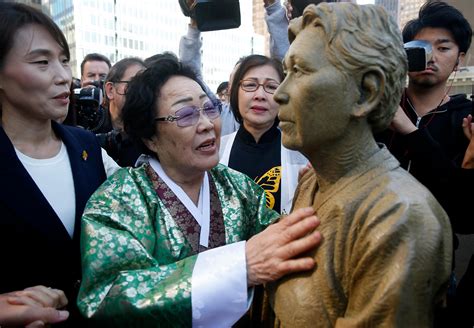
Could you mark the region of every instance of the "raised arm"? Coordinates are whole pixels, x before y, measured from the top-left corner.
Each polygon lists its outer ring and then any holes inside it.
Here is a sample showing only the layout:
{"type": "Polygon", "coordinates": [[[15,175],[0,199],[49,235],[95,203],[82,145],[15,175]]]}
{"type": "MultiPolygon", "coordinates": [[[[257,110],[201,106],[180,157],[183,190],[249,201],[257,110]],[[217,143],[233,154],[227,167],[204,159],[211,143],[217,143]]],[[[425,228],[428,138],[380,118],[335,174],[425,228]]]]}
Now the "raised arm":
{"type": "Polygon", "coordinates": [[[285,9],[281,4],[280,1],[274,0],[264,0],[264,4],[266,12],[265,15],[265,19],[270,36],[270,57],[278,59],[276,60],[282,61],[284,56],[289,49],[288,30],[288,21],[285,9]]]}

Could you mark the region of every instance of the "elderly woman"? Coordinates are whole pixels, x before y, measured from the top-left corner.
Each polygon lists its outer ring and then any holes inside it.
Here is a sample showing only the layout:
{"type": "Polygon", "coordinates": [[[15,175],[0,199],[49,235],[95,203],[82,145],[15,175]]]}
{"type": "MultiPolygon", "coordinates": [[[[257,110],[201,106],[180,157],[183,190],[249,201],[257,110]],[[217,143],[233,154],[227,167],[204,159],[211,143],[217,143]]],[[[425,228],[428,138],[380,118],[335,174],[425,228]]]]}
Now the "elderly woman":
{"type": "Polygon", "coordinates": [[[265,193],[251,179],[218,163],[218,155],[220,131],[219,104],[213,103],[203,90],[193,72],[172,58],[164,58],[136,76],[129,85],[123,116],[125,131],[138,142],[148,155],[146,163],[137,168],[122,168],[91,197],[83,217],[82,238],[83,280],[78,301],[79,308],[84,315],[97,320],[102,325],[129,326],[231,326],[246,312],[251,298],[251,287],[280,278],[287,273],[311,269],[315,263],[307,258],[293,259],[296,255],[315,246],[321,238],[317,232],[309,233],[319,224],[309,208],[293,213],[265,229],[279,215],[265,206],[265,193]]]}
{"type": "Polygon", "coordinates": [[[297,183],[299,170],[305,167],[308,162],[306,158],[298,152],[290,150],[282,146],[281,139],[281,133],[278,127],[278,104],[273,100],[273,95],[284,77],[281,63],[267,57],[259,55],[250,55],[244,59],[234,73],[230,98],[230,103],[236,119],[240,124],[239,130],[223,137],[220,153],[220,162],[252,178],[265,190],[267,198],[267,206],[279,212],[289,213],[297,183]]]}

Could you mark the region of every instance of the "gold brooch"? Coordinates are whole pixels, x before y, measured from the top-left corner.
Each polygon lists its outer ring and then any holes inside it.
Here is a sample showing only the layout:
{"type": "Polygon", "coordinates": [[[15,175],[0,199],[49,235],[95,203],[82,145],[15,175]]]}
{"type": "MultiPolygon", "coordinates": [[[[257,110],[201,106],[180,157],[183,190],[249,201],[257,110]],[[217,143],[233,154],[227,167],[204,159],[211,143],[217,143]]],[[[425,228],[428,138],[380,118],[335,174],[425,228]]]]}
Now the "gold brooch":
{"type": "Polygon", "coordinates": [[[87,154],[86,150],[83,150],[82,154],[82,158],[85,162],[86,161],[88,157],[88,152],[87,154]]]}

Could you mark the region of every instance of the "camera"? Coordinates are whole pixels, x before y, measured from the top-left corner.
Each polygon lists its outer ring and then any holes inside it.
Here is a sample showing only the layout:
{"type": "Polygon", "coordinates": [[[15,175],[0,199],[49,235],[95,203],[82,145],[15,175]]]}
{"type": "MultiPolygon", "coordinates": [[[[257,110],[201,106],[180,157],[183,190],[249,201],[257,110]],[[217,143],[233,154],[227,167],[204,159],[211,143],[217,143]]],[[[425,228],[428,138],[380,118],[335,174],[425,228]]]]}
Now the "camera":
{"type": "Polygon", "coordinates": [[[95,135],[101,147],[106,150],[109,155],[116,161],[119,157],[123,139],[120,131],[116,130],[112,130],[106,133],[99,133],[95,135]]]}
{"type": "Polygon", "coordinates": [[[76,124],[86,129],[94,132],[98,130],[105,119],[105,112],[101,106],[103,99],[103,90],[102,92],[103,81],[95,81],[93,85],[81,88],[77,88],[73,90],[73,97],[74,109],[76,113],[76,124]]]}
{"type": "Polygon", "coordinates": [[[404,44],[404,48],[406,52],[407,56],[408,64],[408,71],[413,72],[424,71],[426,68],[428,63],[432,57],[432,48],[431,44],[427,41],[423,40],[414,40],[404,44]]]}
{"type": "Polygon", "coordinates": [[[241,25],[241,21],[239,0],[195,0],[195,4],[191,9],[188,5],[189,0],[178,0],[182,11],[185,16],[194,18],[197,24],[197,28],[201,31],[209,31],[236,28],[241,25]]]}

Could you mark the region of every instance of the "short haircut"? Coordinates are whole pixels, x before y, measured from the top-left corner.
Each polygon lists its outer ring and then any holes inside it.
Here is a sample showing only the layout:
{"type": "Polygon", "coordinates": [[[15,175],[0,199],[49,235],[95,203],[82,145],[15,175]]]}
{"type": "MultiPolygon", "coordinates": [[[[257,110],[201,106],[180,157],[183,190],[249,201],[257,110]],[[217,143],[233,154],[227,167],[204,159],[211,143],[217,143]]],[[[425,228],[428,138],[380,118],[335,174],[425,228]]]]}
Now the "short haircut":
{"type": "Polygon", "coordinates": [[[239,90],[240,82],[248,71],[253,68],[268,65],[272,66],[277,72],[280,78],[280,83],[285,78],[281,63],[275,59],[270,58],[262,55],[249,55],[242,60],[239,66],[235,72],[233,76],[231,92],[230,97],[230,104],[235,118],[238,123],[241,124],[243,123],[243,119],[238,106],[238,102],[239,90]]]}
{"type": "Polygon", "coordinates": [[[472,29],[469,23],[458,9],[444,2],[440,2],[428,1],[420,9],[418,17],[408,22],[403,29],[403,38],[404,42],[412,41],[421,30],[425,28],[444,28],[451,32],[458,47],[460,52],[466,53],[469,50],[472,39],[472,29]]]}
{"type": "Polygon", "coordinates": [[[86,62],[95,61],[100,61],[104,62],[108,65],[109,69],[112,66],[110,60],[105,56],[101,54],[97,53],[90,53],[85,56],[81,63],[81,76],[83,76],[84,70],[84,66],[86,62]]]}
{"type": "Polygon", "coordinates": [[[107,75],[105,82],[114,82],[121,81],[124,75],[126,70],[130,67],[135,65],[144,67],[145,69],[145,64],[143,60],[141,58],[135,57],[128,57],[130,58],[125,58],[119,61],[112,66],[108,74],[107,75]]]}
{"type": "Polygon", "coordinates": [[[151,139],[155,134],[159,135],[159,130],[155,121],[158,110],[158,101],[161,96],[160,92],[162,88],[169,79],[174,76],[183,76],[191,79],[197,82],[204,90],[203,86],[192,69],[173,58],[161,58],[152,65],[136,76],[129,84],[127,91],[126,100],[122,112],[122,119],[125,131],[143,153],[151,155],[156,155],[143,143],[142,139],[151,139]]]}
{"type": "Polygon", "coordinates": [[[228,82],[226,81],[222,82],[221,82],[218,87],[216,91],[217,94],[222,93],[224,91],[228,88],[228,82]]]}
{"type": "Polygon", "coordinates": [[[149,57],[144,60],[145,65],[147,68],[153,65],[157,62],[164,58],[167,58],[179,61],[178,57],[173,52],[169,51],[165,51],[165,52],[153,55],[149,57]]]}
{"type": "Polygon", "coordinates": [[[0,5],[0,70],[3,69],[5,62],[5,58],[13,46],[15,37],[18,30],[30,24],[40,25],[46,29],[63,50],[66,57],[70,60],[70,54],[68,44],[66,39],[60,28],[56,25],[52,19],[40,11],[32,7],[23,4],[15,3],[2,3],[0,5]]]}
{"type": "MultiPolygon", "coordinates": [[[[144,69],[145,67],[144,61],[140,58],[136,57],[128,57],[130,58],[125,58],[119,61],[112,66],[110,70],[105,79],[105,83],[110,82],[114,83],[122,80],[126,70],[130,67],[135,65],[142,66],[144,69]]],[[[104,92],[105,94],[103,106],[110,106],[110,100],[106,92],[104,92]]]]}
{"type": "Polygon", "coordinates": [[[378,132],[384,129],[390,124],[397,109],[406,80],[407,68],[407,61],[400,31],[396,23],[381,6],[369,5],[357,5],[350,3],[322,3],[317,6],[311,5],[306,8],[302,18],[294,20],[290,23],[289,34],[290,43],[294,40],[298,33],[306,28],[323,28],[325,35],[327,60],[348,78],[352,78],[362,80],[364,74],[370,71],[370,67],[379,67],[385,75],[385,82],[383,86],[381,101],[375,109],[370,112],[367,119],[372,128],[373,132],[378,132]]]}

